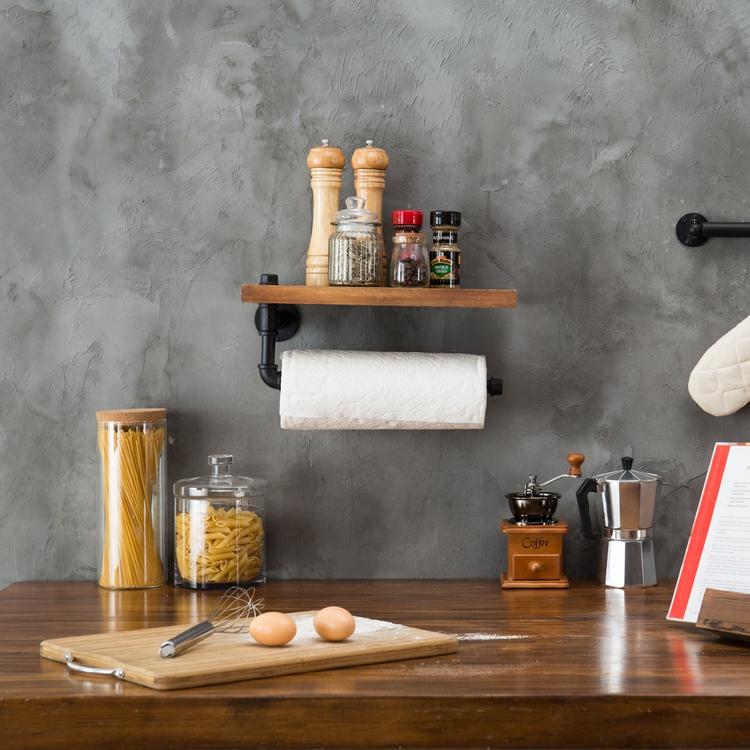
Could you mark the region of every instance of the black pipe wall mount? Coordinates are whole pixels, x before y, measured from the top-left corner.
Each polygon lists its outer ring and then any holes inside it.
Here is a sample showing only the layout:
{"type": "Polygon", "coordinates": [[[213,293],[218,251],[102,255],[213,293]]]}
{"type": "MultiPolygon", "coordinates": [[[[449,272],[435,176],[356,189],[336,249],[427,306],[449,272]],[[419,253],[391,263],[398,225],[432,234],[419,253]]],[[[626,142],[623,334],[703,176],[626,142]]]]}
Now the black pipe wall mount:
{"type": "Polygon", "coordinates": [[[679,241],[684,245],[690,247],[696,247],[701,246],[707,242],[710,237],[745,238],[750,237],[750,223],[744,222],[711,222],[702,215],[697,213],[688,213],[681,217],[676,226],[676,234],[679,241]]]}
{"type": "MultiPolygon", "coordinates": [[[[300,322],[300,316],[298,308],[294,305],[273,303],[260,303],[255,316],[255,326],[261,338],[261,360],[258,366],[260,376],[263,382],[270,387],[279,390],[281,386],[281,373],[275,361],[275,345],[277,341],[284,341],[292,337],[297,332],[300,322]]],[[[487,381],[487,391],[490,396],[503,395],[503,381],[499,378],[490,377],[487,381]]],[[[260,284],[278,285],[278,276],[275,274],[261,274],[260,284]]]]}
{"type": "MultiPolygon", "coordinates": [[[[300,316],[298,308],[294,305],[270,303],[260,303],[255,316],[255,326],[261,338],[261,361],[258,367],[261,378],[265,384],[272,388],[280,390],[281,384],[281,372],[275,362],[275,345],[277,341],[284,341],[294,336],[300,325],[300,316]]],[[[261,274],[260,285],[278,285],[278,276],[274,274],[261,274]]]]}

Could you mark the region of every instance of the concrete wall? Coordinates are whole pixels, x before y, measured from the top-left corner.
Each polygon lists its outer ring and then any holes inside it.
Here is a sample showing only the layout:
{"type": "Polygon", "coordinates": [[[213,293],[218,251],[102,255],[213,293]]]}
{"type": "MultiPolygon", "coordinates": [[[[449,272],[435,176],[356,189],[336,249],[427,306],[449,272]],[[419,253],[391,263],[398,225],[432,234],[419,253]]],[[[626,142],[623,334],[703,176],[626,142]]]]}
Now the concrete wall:
{"type": "MultiPolygon", "coordinates": [[[[747,439],[748,411],[720,420],[702,413],[685,391],[689,372],[706,347],[747,315],[748,241],[715,239],[704,249],[686,250],[673,239],[675,219],[692,209],[716,219],[750,219],[747,191],[750,8],[745,1],[655,0],[308,2],[22,0],[0,3],[0,579],[93,577],[96,565],[98,513],[94,410],[98,408],[160,404],[170,409],[169,479],[203,473],[208,452],[233,451],[239,469],[268,477],[275,489],[269,507],[270,574],[283,577],[496,576],[502,562],[497,520],[507,514],[503,494],[520,486],[528,473],[558,474],[570,449],[586,452],[590,473],[614,466],[625,452],[669,481],[660,504],[656,530],[660,576],[676,575],[714,440],[747,439]],[[505,379],[506,395],[490,403],[485,431],[459,433],[292,433],[278,429],[278,394],[261,384],[256,371],[259,343],[252,325],[253,308],[239,303],[239,284],[276,271],[284,282],[302,282],[311,215],[305,152],[324,135],[349,152],[372,136],[391,156],[385,207],[452,207],[462,210],[465,285],[519,288],[517,311],[470,311],[307,308],[293,347],[485,352],[491,372],[505,379]]],[[[582,539],[570,489],[558,513],[572,524],[567,568],[572,575],[591,575],[594,549],[582,539]]]]}

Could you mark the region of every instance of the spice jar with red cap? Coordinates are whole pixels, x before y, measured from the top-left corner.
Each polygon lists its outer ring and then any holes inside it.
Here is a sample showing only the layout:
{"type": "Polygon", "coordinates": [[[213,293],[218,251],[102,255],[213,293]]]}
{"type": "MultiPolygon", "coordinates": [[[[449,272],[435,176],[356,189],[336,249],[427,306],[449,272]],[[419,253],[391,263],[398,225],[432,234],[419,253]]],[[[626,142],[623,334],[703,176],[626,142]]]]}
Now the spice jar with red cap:
{"type": "Polygon", "coordinates": [[[393,228],[393,249],[390,268],[390,278],[391,286],[398,287],[425,287],[429,285],[430,279],[430,263],[424,233],[420,232],[423,219],[423,212],[416,210],[394,210],[391,215],[393,228]]]}

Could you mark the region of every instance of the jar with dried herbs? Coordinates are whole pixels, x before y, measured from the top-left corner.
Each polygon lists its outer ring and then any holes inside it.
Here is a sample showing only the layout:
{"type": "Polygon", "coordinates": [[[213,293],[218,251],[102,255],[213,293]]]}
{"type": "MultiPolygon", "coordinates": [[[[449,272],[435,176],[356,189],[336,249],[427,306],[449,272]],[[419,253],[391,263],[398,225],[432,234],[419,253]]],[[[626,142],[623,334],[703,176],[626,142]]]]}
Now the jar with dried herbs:
{"type": "Polygon", "coordinates": [[[377,230],[378,225],[376,213],[365,208],[364,198],[350,197],[345,200],[346,208],[337,212],[334,224],[336,228],[329,238],[329,284],[333,286],[380,286],[384,285],[383,270],[384,248],[382,239],[377,230]]]}

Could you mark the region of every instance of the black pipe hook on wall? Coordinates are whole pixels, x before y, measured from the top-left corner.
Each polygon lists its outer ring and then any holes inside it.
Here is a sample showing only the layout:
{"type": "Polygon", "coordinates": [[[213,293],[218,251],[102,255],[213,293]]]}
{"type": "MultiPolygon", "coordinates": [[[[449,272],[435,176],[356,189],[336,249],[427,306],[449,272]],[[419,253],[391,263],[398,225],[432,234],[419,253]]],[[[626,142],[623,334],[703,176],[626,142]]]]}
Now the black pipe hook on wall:
{"type": "MultiPolygon", "coordinates": [[[[292,337],[297,332],[300,322],[300,314],[296,305],[271,303],[260,303],[255,316],[255,326],[261,338],[261,360],[258,366],[260,376],[264,383],[270,387],[279,390],[281,386],[281,373],[275,360],[275,345],[277,341],[284,341],[292,337]]],[[[490,377],[487,381],[487,391],[490,396],[503,395],[503,381],[499,378],[490,377]]],[[[278,285],[278,276],[274,274],[262,274],[260,284],[278,285]]]]}
{"type": "MultiPolygon", "coordinates": [[[[285,341],[294,336],[300,325],[300,313],[296,305],[268,303],[260,303],[257,309],[254,320],[256,329],[261,336],[261,361],[258,367],[260,376],[264,383],[270,387],[279,390],[281,386],[281,373],[275,361],[275,345],[277,341],[285,341]]],[[[262,274],[260,284],[278,285],[278,276],[274,274],[262,274]]]]}
{"type": "Polygon", "coordinates": [[[750,223],[742,222],[711,222],[702,215],[697,213],[688,213],[681,217],[676,226],[676,234],[679,241],[684,245],[690,247],[696,247],[701,246],[707,242],[710,237],[745,238],[750,237],[750,223]]]}

